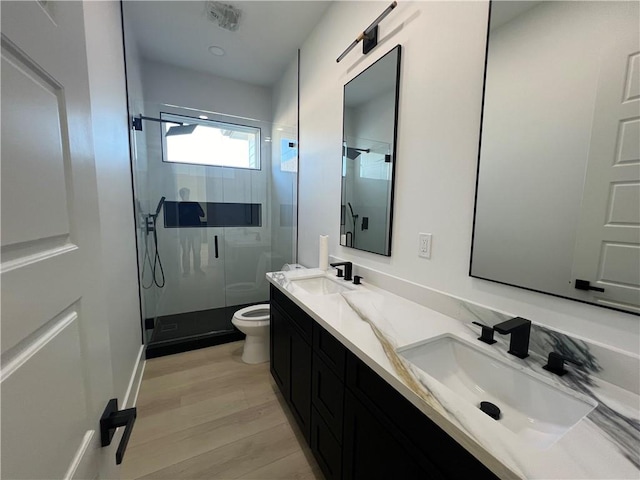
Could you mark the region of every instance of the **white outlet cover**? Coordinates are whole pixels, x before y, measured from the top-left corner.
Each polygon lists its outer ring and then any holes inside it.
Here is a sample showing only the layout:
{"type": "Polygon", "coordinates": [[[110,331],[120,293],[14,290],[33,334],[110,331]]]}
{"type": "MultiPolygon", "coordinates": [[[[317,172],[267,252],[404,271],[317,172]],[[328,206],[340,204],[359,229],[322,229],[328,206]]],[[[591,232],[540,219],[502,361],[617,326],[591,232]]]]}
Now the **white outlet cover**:
{"type": "Polygon", "coordinates": [[[431,259],[432,241],[432,234],[428,233],[419,233],[418,256],[424,258],[431,259]]]}

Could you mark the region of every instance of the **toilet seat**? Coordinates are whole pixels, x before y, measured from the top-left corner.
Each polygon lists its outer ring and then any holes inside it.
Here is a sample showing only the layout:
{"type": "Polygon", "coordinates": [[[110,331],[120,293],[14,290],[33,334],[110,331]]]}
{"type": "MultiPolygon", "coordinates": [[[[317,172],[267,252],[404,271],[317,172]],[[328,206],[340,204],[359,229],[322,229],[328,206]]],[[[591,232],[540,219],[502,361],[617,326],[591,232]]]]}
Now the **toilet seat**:
{"type": "Polygon", "coordinates": [[[270,318],[270,304],[260,304],[243,308],[234,313],[233,321],[250,326],[257,326],[268,325],[270,318]]]}

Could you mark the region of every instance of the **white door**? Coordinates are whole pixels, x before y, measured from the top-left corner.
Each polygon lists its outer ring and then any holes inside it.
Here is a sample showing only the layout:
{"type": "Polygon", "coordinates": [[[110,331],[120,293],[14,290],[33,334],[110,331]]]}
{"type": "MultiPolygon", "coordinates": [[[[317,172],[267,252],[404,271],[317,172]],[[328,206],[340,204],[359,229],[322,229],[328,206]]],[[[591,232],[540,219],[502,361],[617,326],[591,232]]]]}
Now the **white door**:
{"type": "Polygon", "coordinates": [[[591,285],[604,291],[575,291],[577,296],[611,307],[640,311],[640,44],[638,29],[634,28],[604,55],[595,102],[593,127],[581,214],[578,226],[573,272],[573,282],[577,279],[589,281],[591,285]]]}
{"type": "Polygon", "coordinates": [[[2,321],[1,328],[1,465],[3,478],[55,479],[66,478],[98,478],[115,462],[112,448],[109,456],[100,446],[99,417],[113,392],[108,332],[100,283],[100,233],[90,111],[82,2],[27,1],[11,2],[2,1],[1,60],[1,274],[2,321]]]}

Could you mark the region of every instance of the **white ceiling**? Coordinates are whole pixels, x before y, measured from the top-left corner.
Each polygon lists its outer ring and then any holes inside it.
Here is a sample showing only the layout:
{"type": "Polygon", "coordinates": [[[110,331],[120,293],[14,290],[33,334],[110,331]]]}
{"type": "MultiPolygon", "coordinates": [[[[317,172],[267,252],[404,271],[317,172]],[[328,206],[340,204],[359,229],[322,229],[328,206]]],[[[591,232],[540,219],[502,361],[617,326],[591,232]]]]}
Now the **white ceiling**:
{"type": "Polygon", "coordinates": [[[491,31],[509,22],[518,16],[524,13],[543,2],[539,1],[533,1],[518,0],[514,1],[493,1],[491,9],[491,31]]]}
{"type": "Polygon", "coordinates": [[[321,18],[331,2],[325,1],[223,1],[242,10],[238,31],[233,32],[223,29],[206,17],[206,0],[158,1],[146,1],[124,0],[124,13],[128,27],[126,34],[133,34],[142,57],[178,66],[263,86],[271,86],[281,77],[287,65],[295,58],[296,52],[321,18]],[[221,47],[227,52],[224,56],[215,56],[209,53],[208,47],[213,45],[221,47]]]}

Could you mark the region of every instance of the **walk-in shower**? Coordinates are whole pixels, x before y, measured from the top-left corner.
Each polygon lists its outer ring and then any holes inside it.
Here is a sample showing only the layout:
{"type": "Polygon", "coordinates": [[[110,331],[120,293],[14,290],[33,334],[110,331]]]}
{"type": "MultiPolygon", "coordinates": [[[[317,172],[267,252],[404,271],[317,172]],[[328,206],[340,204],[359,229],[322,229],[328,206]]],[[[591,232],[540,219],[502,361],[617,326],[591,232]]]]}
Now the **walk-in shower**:
{"type": "Polygon", "coordinates": [[[286,169],[286,162],[297,160],[295,127],[166,105],[142,104],[148,116],[159,121],[142,122],[142,128],[132,128],[136,204],[137,208],[140,279],[149,357],[240,339],[243,335],[230,323],[235,311],[246,306],[268,301],[269,295],[265,273],[295,261],[294,243],[295,229],[295,168],[286,169]]]}
{"type": "Polygon", "coordinates": [[[284,264],[296,263],[297,210],[299,47],[329,6],[329,2],[244,2],[236,7],[215,1],[168,1],[158,2],[122,1],[124,42],[134,197],[143,333],[148,358],[243,338],[231,323],[235,312],[246,306],[263,303],[270,299],[266,272],[281,269],[284,264]],[[260,29],[249,27],[255,19],[262,19],[260,29]],[[296,18],[296,29],[290,29],[290,18],[296,18]]]}

